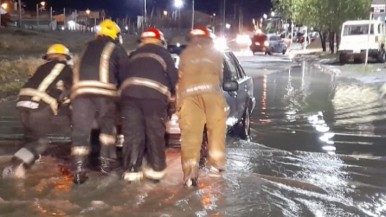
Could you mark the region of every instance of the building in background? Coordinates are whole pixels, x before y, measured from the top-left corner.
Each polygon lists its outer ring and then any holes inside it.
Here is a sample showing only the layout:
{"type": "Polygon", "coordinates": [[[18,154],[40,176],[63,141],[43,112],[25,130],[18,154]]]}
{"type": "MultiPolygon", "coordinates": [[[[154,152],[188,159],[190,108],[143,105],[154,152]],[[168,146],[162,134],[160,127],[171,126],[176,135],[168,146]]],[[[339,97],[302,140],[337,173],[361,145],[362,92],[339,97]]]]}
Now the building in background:
{"type": "Polygon", "coordinates": [[[371,10],[373,13],[373,18],[376,19],[386,21],[386,0],[372,0],[371,9],[371,10]]]}

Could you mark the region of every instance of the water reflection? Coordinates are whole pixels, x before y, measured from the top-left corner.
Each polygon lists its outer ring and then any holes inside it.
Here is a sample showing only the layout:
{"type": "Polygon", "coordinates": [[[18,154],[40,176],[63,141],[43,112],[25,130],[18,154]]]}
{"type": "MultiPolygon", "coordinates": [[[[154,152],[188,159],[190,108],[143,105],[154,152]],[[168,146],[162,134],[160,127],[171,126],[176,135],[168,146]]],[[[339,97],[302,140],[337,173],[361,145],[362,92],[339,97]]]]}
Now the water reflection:
{"type": "Polygon", "coordinates": [[[288,71],[271,74],[255,79],[255,95],[258,103],[252,117],[251,125],[253,129],[252,141],[263,143],[271,147],[280,148],[288,150],[318,151],[333,154],[339,153],[346,154],[382,155],[386,154],[386,109],[385,103],[377,86],[362,85],[361,83],[350,80],[337,80],[334,74],[322,73],[311,64],[305,62],[291,67],[288,71]]]}

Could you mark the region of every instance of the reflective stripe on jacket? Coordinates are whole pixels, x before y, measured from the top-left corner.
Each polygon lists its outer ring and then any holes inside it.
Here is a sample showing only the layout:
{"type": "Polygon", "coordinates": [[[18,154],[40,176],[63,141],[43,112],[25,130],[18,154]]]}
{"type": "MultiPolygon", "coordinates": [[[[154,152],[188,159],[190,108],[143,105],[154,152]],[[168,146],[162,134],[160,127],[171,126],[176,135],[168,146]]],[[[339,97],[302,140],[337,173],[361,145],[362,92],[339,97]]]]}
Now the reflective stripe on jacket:
{"type": "Polygon", "coordinates": [[[87,46],[74,70],[74,85],[71,92],[71,100],[81,95],[96,95],[112,97],[117,97],[117,87],[119,84],[118,75],[121,71],[125,71],[125,67],[127,67],[128,61],[128,57],[123,47],[108,37],[98,36],[96,40],[91,41],[87,46]]]}
{"type": "Polygon", "coordinates": [[[121,74],[120,79],[124,82],[120,87],[120,93],[122,97],[130,97],[144,99],[155,99],[163,101],[167,103],[170,98],[175,92],[175,87],[178,77],[178,73],[170,53],[163,47],[159,45],[149,43],[147,44],[143,44],[130,54],[128,71],[121,74]]]}
{"type": "Polygon", "coordinates": [[[19,93],[17,103],[17,107],[24,107],[32,109],[38,108],[40,106],[36,106],[36,103],[40,104],[44,103],[49,105],[56,116],[57,112],[58,106],[58,101],[62,98],[65,91],[69,90],[72,84],[72,72],[71,67],[67,65],[65,61],[52,60],[40,66],[33,75],[26,83],[22,88],[19,93]]]}
{"type": "Polygon", "coordinates": [[[194,38],[180,56],[179,72],[179,76],[177,92],[177,98],[202,93],[221,93],[221,87],[223,68],[223,57],[221,53],[213,48],[213,42],[208,39],[200,38],[194,38]]]}

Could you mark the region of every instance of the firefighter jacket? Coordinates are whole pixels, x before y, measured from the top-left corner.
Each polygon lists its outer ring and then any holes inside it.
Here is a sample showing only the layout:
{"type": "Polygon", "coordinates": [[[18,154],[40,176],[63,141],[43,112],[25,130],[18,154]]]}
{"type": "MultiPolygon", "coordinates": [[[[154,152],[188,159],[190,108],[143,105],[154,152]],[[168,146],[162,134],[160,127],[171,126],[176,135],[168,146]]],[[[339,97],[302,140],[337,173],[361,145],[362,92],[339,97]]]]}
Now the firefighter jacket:
{"type": "Polygon", "coordinates": [[[175,92],[175,86],[178,78],[178,74],[173,60],[169,52],[163,47],[156,44],[148,43],[142,45],[130,54],[128,71],[121,74],[121,78],[123,82],[120,88],[122,97],[128,96],[135,98],[158,99],[167,103],[168,101],[175,92]]]}
{"type": "Polygon", "coordinates": [[[49,105],[55,115],[57,114],[58,104],[66,98],[69,91],[72,85],[72,79],[73,73],[71,67],[64,61],[55,60],[51,60],[42,65],[38,68],[34,74],[26,83],[22,88],[19,93],[16,107],[23,107],[27,108],[36,109],[40,107],[49,105]]]}
{"type": "Polygon", "coordinates": [[[126,71],[128,60],[127,54],[124,48],[117,42],[106,36],[99,36],[94,40],[90,41],[87,45],[74,69],[74,82],[71,93],[71,100],[79,96],[84,95],[105,96],[114,98],[118,96],[117,91],[117,86],[119,85],[118,74],[122,71],[126,71]]]}
{"type": "Polygon", "coordinates": [[[179,73],[179,77],[177,95],[178,100],[190,95],[205,93],[217,93],[222,94],[221,88],[223,69],[223,57],[220,51],[216,50],[211,39],[203,38],[193,38],[184,51],[180,54],[179,73]]]}

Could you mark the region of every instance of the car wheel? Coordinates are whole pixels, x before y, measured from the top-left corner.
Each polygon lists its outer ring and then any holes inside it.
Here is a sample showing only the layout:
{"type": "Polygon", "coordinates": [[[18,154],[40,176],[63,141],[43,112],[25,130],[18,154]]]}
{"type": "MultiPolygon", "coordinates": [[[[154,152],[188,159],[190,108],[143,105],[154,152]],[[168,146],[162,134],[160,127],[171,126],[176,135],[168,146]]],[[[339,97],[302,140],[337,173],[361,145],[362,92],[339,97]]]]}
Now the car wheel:
{"type": "Polygon", "coordinates": [[[339,56],[339,61],[341,65],[342,63],[342,65],[347,63],[347,55],[345,53],[341,53],[339,56]]]}
{"type": "Polygon", "coordinates": [[[248,106],[247,106],[244,112],[243,117],[241,121],[241,127],[240,138],[244,140],[250,141],[250,110],[248,106]]]}
{"type": "Polygon", "coordinates": [[[285,56],[286,50],[285,48],[282,52],[283,56],[284,54],[285,56]]]}
{"type": "Polygon", "coordinates": [[[377,59],[379,63],[385,63],[386,59],[386,53],[384,49],[380,50],[382,51],[379,51],[377,59]]]}

